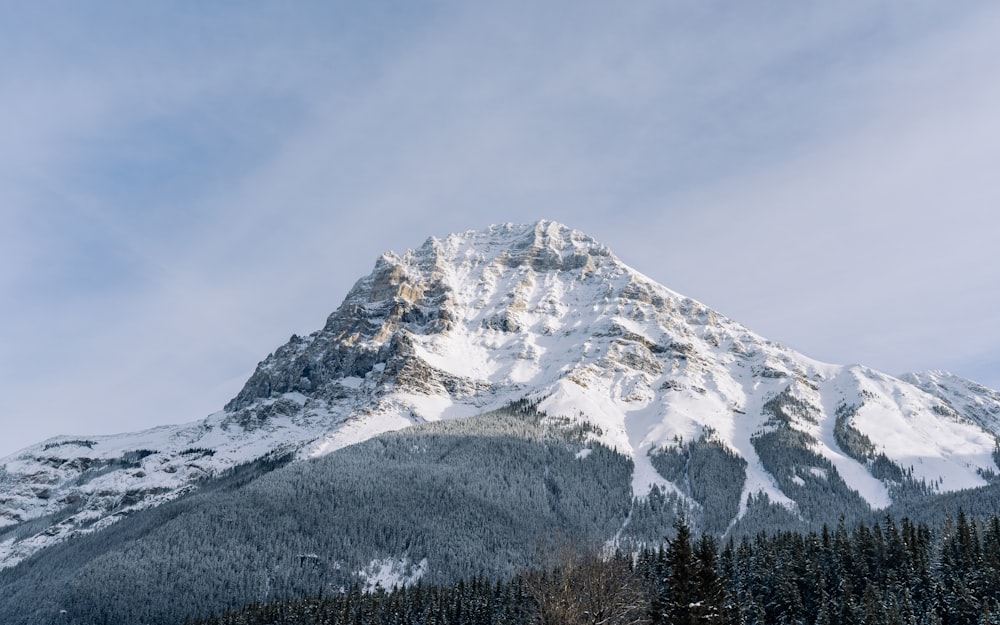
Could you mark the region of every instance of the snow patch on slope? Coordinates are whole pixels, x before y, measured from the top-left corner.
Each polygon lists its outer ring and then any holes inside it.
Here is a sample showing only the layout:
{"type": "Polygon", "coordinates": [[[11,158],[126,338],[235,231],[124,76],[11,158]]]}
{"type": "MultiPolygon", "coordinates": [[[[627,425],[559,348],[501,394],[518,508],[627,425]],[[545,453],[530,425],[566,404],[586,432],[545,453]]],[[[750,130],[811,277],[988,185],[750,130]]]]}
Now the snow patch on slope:
{"type": "Polygon", "coordinates": [[[415,584],[425,575],[428,569],[428,561],[426,557],[416,564],[412,563],[408,557],[394,558],[374,559],[363,569],[357,572],[363,583],[363,592],[374,592],[379,589],[389,590],[415,584]]]}
{"type": "Polygon", "coordinates": [[[984,431],[968,418],[938,414],[936,399],[921,390],[892,377],[864,368],[852,369],[862,391],[875,395],[860,408],[854,422],[857,428],[877,444],[880,451],[905,469],[912,469],[915,478],[934,485],[941,492],[978,487],[986,484],[979,471],[995,468],[992,456],[995,445],[995,436],[984,431]]]}

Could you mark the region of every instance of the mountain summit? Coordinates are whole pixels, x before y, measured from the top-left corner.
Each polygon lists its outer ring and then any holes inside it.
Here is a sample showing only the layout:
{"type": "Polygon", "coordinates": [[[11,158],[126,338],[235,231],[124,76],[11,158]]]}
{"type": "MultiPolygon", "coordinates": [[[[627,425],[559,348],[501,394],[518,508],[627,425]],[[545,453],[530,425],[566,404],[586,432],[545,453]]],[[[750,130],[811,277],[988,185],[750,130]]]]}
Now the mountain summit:
{"type": "Polygon", "coordinates": [[[58,437],[0,461],[0,563],[8,565],[67,536],[105,526],[123,513],[164,502],[194,488],[198,479],[264,456],[291,452],[298,460],[323,455],[383,433],[421,423],[470,417],[519,402],[528,402],[542,413],[584,427],[592,440],[631,458],[633,495],[667,494],[696,508],[711,507],[694,460],[719,456],[734,468],[731,500],[724,515],[734,523],[761,499],[780,506],[793,515],[808,516],[817,492],[842,491],[875,511],[916,493],[936,494],[983,486],[994,478],[1000,394],[941,372],[897,378],[864,367],[823,364],[768,340],[701,304],[665,288],[624,264],[607,248],[585,234],[549,220],[529,225],[502,225],[428,240],[416,250],[380,256],[371,274],[358,281],[321,330],[305,337],[294,336],[260,363],[241,391],[220,411],[199,422],[110,437],[58,437]]]}

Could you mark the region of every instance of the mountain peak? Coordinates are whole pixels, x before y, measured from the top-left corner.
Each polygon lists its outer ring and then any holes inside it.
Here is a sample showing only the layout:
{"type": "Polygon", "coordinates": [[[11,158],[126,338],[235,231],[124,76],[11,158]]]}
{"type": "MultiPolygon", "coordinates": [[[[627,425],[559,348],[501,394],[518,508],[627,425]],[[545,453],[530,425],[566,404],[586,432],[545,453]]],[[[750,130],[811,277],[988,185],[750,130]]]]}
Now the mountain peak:
{"type": "MultiPolygon", "coordinates": [[[[473,333],[482,337],[498,331],[507,334],[523,328],[525,320],[557,319],[561,313],[554,308],[560,293],[566,292],[567,280],[588,282],[591,290],[600,282],[600,298],[607,298],[630,282],[614,285],[632,272],[604,246],[583,233],[553,221],[542,220],[530,225],[502,224],[439,238],[429,237],[421,247],[400,254],[389,252],[379,256],[372,273],[357,282],[322,330],[304,339],[296,337],[262,362],[240,393],[225,408],[236,412],[258,401],[289,392],[313,392],[318,384],[328,384],[344,377],[364,378],[378,365],[382,389],[399,378],[381,378],[420,366],[421,357],[414,360],[416,345],[431,342],[437,337],[473,333]],[[544,301],[551,306],[547,313],[539,314],[544,301]]],[[[545,325],[539,330],[550,333],[553,328],[545,325]]]]}
{"type": "Polygon", "coordinates": [[[760,493],[794,508],[793,499],[756,449],[768,432],[787,430],[821,465],[834,467],[869,505],[882,508],[892,500],[888,483],[865,468],[882,453],[891,462],[909,462],[908,444],[940,459],[929,464],[898,469],[945,491],[984,485],[983,471],[992,471],[992,434],[966,420],[952,423],[932,448],[926,445],[926,431],[948,407],[945,399],[864,367],[844,367],[817,362],[760,336],[695,301],[667,289],[622,263],[608,248],[586,234],[551,220],[522,225],[507,224],[429,239],[418,249],[382,255],[370,275],[361,279],[321,331],[283,347],[266,359],[226,410],[237,416],[292,393],[307,397],[303,410],[312,414],[351,415],[343,428],[331,422],[331,432],[310,449],[323,454],[371,434],[423,422],[470,416],[529,396],[550,414],[590,423],[600,441],[630,456],[635,464],[634,489],[640,496],[656,485],[669,490],[677,487],[653,468],[649,455],[656,450],[709,437],[748,463],[745,495],[760,493]],[[896,442],[845,449],[853,441],[882,440],[891,421],[896,442]],[[774,407],[786,401],[797,407],[784,412],[774,407]]]}
{"type": "Polygon", "coordinates": [[[484,230],[475,230],[449,235],[443,239],[429,238],[419,250],[407,253],[422,256],[444,257],[458,264],[472,260],[482,262],[498,262],[514,267],[525,265],[536,271],[546,271],[554,269],[570,270],[585,265],[588,257],[614,257],[609,249],[584,233],[551,220],[540,220],[532,224],[510,224],[494,225],[484,230]]]}
{"type": "Polygon", "coordinates": [[[740,519],[762,497],[804,519],[815,517],[815,493],[836,489],[853,505],[882,510],[901,494],[945,492],[982,486],[996,474],[993,452],[1000,427],[1000,394],[943,373],[915,374],[898,379],[861,366],[840,366],[818,362],[764,338],[698,302],[667,289],[621,262],[607,247],[583,233],[556,222],[545,220],[525,225],[504,224],[427,240],[417,249],[380,255],[370,275],[360,278],[321,329],[305,337],[295,336],[261,361],[241,391],[219,412],[200,422],[128,435],[55,440],[8,459],[0,481],[17,485],[3,495],[18,505],[0,509],[0,526],[59,511],[60,502],[86,502],[83,512],[63,522],[64,529],[0,550],[0,562],[13,560],[121,510],[119,492],[129,492],[129,506],[140,507],[175,497],[199,477],[281,450],[301,458],[325,454],[377,435],[424,422],[469,417],[528,400],[555,421],[588,432],[589,442],[614,449],[632,460],[632,493],[643,498],[655,487],[695,508],[711,506],[689,471],[691,453],[709,453],[727,463],[734,476],[722,521],[740,519]]]}

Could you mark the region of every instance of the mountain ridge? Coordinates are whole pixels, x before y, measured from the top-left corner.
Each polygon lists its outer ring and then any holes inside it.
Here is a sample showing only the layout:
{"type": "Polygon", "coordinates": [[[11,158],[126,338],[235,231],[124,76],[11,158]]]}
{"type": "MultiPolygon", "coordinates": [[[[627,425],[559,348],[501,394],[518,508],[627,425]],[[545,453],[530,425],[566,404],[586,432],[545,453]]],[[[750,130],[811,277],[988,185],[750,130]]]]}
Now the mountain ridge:
{"type": "Polygon", "coordinates": [[[382,433],[425,422],[474,416],[528,398],[547,414],[592,426],[594,440],[623,453],[633,461],[632,493],[643,498],[653,487],[699,506],[689,487],[665,476],[657,456],[708,439],[747,463],[734,523],[762,493],[794,514],[804,514],[797,489],[831,479],[830,469],[872,509],[883,509],[908,488],[942,493],[987,485],[997,468],[993,455],[1000,426],[1000,393],[937,371],[894,378],[866,367],[823,364],[766,339],[699,302],[674,292],[624,264],[606,247],[589,236],[552,221],[520,226],[508,224],[427,240],[419,249],[380,255],[371,274],[358,281],[321,329],[305,337],[295,336],[261,361],[240,392],[219,412],[191,423],[108,437],[56,437],[0,460],[0,566],[8,566],[66,537],[99,529],[132,511],[164,502],[195,488],[197,480],[271,453],[295,453],[299,459],[324,455],[382,433]],[[802,462],[780,464],[771,457],[775,445],[799,448],[802,462]]]}

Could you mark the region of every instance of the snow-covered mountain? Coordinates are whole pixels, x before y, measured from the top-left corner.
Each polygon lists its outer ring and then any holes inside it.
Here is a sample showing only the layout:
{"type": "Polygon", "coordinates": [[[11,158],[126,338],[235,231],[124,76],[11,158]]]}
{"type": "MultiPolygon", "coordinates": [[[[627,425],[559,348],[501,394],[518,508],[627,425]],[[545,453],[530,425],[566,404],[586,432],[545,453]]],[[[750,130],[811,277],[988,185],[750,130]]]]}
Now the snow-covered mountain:
{"type": "Polygon", "coordinates": [[[93,531],[134,510],[159,504],[195,487],[198,479],[269,454],[294,453],[299,459],[325,454],[381,433],[424,422],[469,417],[530,397],[547,414],[593,424],[595,439],[631,457],[634,463],[633,493],[644,497],[653,486],[686,497],[688,490],[657,472],[650,454],[702,439],[715,442],[746,462],[739,515],[759,492],[795,511],[796,501],[781,485],[826,477],[829,466],[874,509],[886,508],[904,483],[940,493],[986,485],[998,469],[993,457],[1000,425],[1000,393],[945,373],[923,373],[896,378],[864,367],[824,364],[770,341],[699,303],[667,289],[622,263],[609,249],[584,234],[548,220],[529,225],[503,225],[426,241],[419,249],[380,257],[372,273],[358,282],[321,330],[306,337],[295,336],[260,363],[240,393],[221,411],[194,423],[117,436],[57,437],[0,460],[0,566],[10,566],[33,552],[79,532],[93,531]],[[790,475],[775,476],[760,455],[760,438],[772,432],[788,433],[820,463],[793,465],[790,475]]]}

